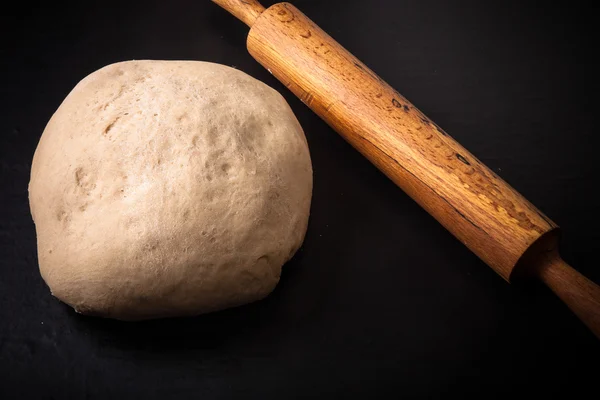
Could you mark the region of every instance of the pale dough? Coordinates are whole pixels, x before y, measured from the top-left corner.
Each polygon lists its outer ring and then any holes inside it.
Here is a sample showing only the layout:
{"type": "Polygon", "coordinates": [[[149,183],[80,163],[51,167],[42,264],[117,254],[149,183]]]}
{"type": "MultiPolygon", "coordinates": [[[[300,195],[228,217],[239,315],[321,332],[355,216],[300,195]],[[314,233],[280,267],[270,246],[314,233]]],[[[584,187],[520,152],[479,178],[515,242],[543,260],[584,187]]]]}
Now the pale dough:
{"type": "Polygon", "coordinates": [[[81,313],[130,320],[200,314],[255,301],[268,295],[278,283],[282,266],[300,248],[306,232],[312,195],[312,167],[307,143],[301,126],[283,97],[265,84],[236,69],[212,63],[176,61],[131,61],[109,65],[87,76],[69,94],[47,124],[34,155],[29,190],[31,212],[36,226],[40,272],[54,295],[81,313]]]}

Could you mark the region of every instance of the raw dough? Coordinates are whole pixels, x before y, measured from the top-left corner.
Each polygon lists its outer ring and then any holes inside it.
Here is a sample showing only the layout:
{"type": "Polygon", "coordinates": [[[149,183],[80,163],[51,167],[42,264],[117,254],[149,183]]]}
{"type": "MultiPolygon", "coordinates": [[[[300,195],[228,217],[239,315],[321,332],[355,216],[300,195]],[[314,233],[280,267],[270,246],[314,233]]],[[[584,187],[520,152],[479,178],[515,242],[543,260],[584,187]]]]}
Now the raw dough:
{"type": "Polygon", "coordinates": [[[312,169],[308,147],[302,128],[283,97],[270,87],[238,70],[214,63],[174,61],[132,61],[109,65],[84,78],[65,99],[47,125],[34,156],[29,187],[31,212],[36,226],[40,272],[54,295],[81,313],[128,320],[201,314],[254,301],[269,295],[279,281],[282,265],[294,255],[303,241],[306,232],[312,193],[312,169]]]}

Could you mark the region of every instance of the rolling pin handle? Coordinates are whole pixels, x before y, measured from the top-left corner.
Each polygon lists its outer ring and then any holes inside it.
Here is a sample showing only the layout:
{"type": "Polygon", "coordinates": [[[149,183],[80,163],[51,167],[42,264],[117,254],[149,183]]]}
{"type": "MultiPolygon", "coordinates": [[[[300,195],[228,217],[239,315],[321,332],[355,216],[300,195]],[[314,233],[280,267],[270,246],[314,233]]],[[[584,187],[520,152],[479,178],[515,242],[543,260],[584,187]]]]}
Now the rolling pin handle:
{"type": "Polygon", "coordinates": [[[227,11],[250,27],[252,27],[257,18],[264,12],[265,8],[256,0],[211,0],[215,3],[227,11]]]}
{"type": "Polygon", "coordinates": [[[537,275],[579,318],[595,335],[598,338],[600,338],[600,287],[567,264],[560,256],[556,250],[546,254],[545,260],[537,267],[537,275]]]}

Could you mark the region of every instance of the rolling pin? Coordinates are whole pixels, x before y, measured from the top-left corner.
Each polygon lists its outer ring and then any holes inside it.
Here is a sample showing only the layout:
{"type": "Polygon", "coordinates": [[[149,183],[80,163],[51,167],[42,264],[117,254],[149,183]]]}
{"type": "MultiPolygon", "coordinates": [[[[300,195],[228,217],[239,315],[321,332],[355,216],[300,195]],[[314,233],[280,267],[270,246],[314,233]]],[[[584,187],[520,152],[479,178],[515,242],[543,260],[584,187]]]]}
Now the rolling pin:
{"type": "Polygon", "coordinates": [[[558,226],[418,109],[290,3],[278,3],[266,9],[256,0],[211,0],[251,27],[246,43],[249,53],[346,140],[480,258],[508,282],[517,277],[538,277],[600,338],[600,287],[579,273],[562,260],[558,252],[559,232],[558,226]]]}

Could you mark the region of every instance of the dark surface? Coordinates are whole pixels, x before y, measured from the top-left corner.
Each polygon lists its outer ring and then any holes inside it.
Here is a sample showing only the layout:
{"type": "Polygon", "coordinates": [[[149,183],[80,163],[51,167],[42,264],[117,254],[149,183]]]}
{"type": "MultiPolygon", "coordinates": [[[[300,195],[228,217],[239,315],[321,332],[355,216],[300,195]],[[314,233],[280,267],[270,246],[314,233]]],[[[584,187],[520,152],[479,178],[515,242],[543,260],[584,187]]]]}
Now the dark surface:
{"type": "MultiPolygon", "coordinates": [[[[0,145],[0,398],[243,398],[260,399],[412,396],[439,397],[470,394],[491,397],[527,393],[541,395],[598,388],[600,342],[541,284],[506,284],[330,129],[245,52],[246,27],[207,0],[18,4],[10,16],[2,15],[0,145]],[[75,84],[86,75],[109,63],[131,59],[189,59],[231,64],[281,91],[294,109],[308,136],[314,167],[314,197],[308,234],[303,248],[285,268],[280,285],[268,299],[248,306],[196,318],[127,323],[82,317],[52,297],[38,273],[34,227],[28,209],[27,186],[33,152],[48,119],[75,84]]],[[[596,28],[595,13],[572,2],[534,7],[522,2],[439,1],[294,1],[298,7],[564,228],[562,252],[565,259],[590,278],[600,283],[597,199],[592,192],[600,173],[596,143],[598,64],[593,62],[598,45],[590,36],[596,28]]]]}

